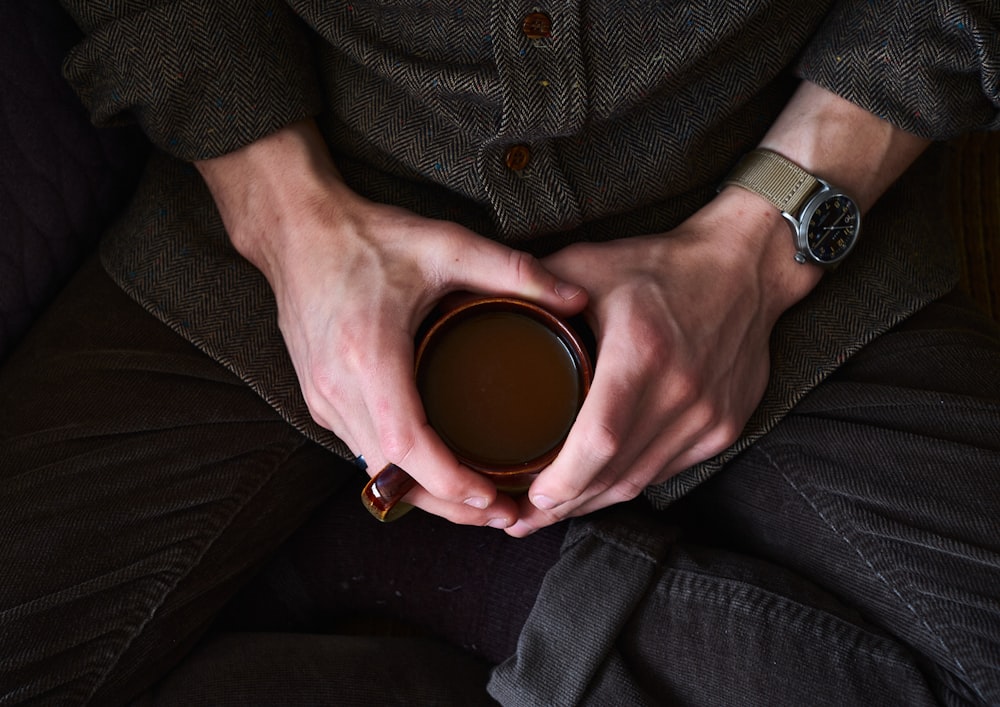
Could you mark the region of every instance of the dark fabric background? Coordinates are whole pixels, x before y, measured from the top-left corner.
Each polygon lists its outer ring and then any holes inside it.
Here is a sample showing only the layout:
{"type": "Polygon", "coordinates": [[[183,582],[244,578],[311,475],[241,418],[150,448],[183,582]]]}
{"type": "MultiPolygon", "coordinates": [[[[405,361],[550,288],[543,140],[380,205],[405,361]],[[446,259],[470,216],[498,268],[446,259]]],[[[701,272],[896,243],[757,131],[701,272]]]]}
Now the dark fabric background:
{"type": "Polygon", "coordinates": [[[62,77],[60,67],[64,55],[80,35],[69,18],[54,0],[8,0],[0,5],[0,360],[4,359],[33,320],[95,244],[101,232],[131,192],[147,150],[138,132],[124,129],[94,130],[82,105],[62,77]]]}

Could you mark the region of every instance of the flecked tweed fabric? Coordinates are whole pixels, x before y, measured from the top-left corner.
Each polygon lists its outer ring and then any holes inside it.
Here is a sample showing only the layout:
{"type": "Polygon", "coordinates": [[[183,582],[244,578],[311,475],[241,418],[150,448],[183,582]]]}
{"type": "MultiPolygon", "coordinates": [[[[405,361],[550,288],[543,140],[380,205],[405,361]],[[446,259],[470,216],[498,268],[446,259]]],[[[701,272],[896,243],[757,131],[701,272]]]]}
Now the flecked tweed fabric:
{"type": "MultiPolygon", "coordinates": [[[[574,240],[615,238],[669,229],[711,198],[716,186],[736,160],[755,145],[793,90],[797,72],[904,128],[940,140],[965,130],[998,128],[998,6],[974,2],[802,3],[784,0],[740,4],[604,2],[552,4],[553,35],[533,41],[520,32],[521,19],[536,6],[509,2],[440,2],[268,0],[91,3],[63,0],[89,36],[69,57],[65,71],[98,123],[136,119],[164,154],[152,160],[133,207],[103,241],[103,262],[114,278],[147,309],[246,380],[291,423],[329,448],[348,455],[340,440],[310,421],[276,325],[274,302],[262,277],[229,246],[213,204],[188,160],[222,154],[299,118],[315,115],[347,180],[362,194],[461,223],[512,245],[542,254],[574,240]],[[529,144],[533,157],[529,168],[515,174],[503,166],[503,154],[512,144],[529,144]]],[[[863,240],[851,259],[781,320],[774,334],[772,384],[740,440],[727,452],[647,492],[661,506],[686,493],[773,426],[802,396],[866,343],[956,284],[954,245],[948,238],[941,169],[932,154],[866,217],[863,240]]]]}

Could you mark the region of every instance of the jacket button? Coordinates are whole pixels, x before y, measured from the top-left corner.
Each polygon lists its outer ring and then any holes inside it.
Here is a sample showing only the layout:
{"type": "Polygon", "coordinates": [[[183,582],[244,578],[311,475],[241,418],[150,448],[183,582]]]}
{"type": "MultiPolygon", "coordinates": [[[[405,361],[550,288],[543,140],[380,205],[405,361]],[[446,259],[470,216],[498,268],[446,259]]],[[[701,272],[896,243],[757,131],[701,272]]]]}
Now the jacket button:
{"type": "Polygon", "coordinates": [[[551,34],[551,19],[547,14],[540,12],[533,12],[524,17],[522,24],[522,30],[526,37],[533,40],[548,38],[551,34]]]}
{"type": "Polygon", "coordinates": [[[522,170],[527,166],[531,159],[531,153],[529,148],[524,145],[513,145],[506,150],[505,159],[505,163],[508,168],[513,171],[518,171],[522,170]]]}

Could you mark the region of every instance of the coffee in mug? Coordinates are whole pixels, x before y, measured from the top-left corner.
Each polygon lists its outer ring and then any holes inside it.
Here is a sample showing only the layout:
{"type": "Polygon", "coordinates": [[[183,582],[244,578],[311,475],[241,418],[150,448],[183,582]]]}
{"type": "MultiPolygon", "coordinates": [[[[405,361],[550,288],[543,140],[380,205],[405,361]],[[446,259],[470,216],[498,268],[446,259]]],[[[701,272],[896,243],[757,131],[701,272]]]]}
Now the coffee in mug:
{"type": "Polygon", "coordinates": [[[440,313],[421,338],[417,348],[415,376],[429,423],[462,463],[494,478],[503,489],[526,488],[532,476],[553,460],[560,449],[589,390],[592,373],[591,358],[577,329],[539,306],[526,301],[504,297],[463,298],[440,313]]]}

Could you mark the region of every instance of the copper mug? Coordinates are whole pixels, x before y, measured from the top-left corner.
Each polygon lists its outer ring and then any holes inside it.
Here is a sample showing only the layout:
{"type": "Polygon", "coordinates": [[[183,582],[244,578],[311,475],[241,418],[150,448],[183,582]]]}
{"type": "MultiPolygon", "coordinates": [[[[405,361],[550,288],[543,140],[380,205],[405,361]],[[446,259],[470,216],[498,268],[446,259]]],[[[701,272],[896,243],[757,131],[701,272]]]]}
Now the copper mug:
{"type": "MultiPolygon", "coordinates": [[[[415,379],[429,423],[462,464],[491,478],[500,490],[516,493],[527,489],[535,475],[555,459],[589,390],[594,369],[584,330],[530,302],[510,297],[465,295],[451,298],[436,309],[418,336],[415,360],[415,379]]],[[[398,501],[415,486],[415,481],[400,468],[391,464],[371,478],[361,495],[366,508],[379,520],[392,520],[409,508],[398,501]]]]}

